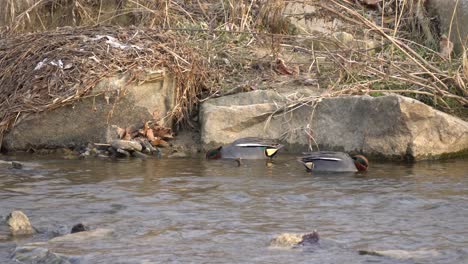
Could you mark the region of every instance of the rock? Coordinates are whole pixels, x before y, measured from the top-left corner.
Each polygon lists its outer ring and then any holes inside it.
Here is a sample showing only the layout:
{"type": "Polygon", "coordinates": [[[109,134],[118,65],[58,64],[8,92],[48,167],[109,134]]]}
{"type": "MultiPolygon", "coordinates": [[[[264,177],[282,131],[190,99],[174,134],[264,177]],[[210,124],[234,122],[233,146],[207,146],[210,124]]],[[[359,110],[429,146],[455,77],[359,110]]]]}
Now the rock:
{"type": "Polygon", "coordinates": [[[90,230],[86,227],[86,226],[81,223],[77,223],[79,224],[74,225],[71,230],[70,234],[81,232],[90,230]]]}
{"type": "Polygon", "coordinates": [[[158,148],[156,148],[153,146],[151,144],[146,138],[137,138],[136,141],[140,143],[143,148],[143,152],[147,153],[148,154],[158,154],[156,153],[160,152],[158,148]]]}
{"type": "MultiPolygon", "coordinates": [[[[147,76],[139,76],[139,80],[149,80],[139,84],[129,83],[131,76],[116,76],[103,80],[94,87],[89,97],[53,110],[29,115],[22,115],[15,126],[6,133],[3,141],[5,150],[9,151],[45,148],[56,148],[85,146],[91,142],[109,143],[108,138],[108,124],[115,125],[122,128],[137,126],[141,127],[145,121],[153,120],[153,113],[157,112],[162,116],[168,116],[167,113],[172,110],[175,105],[175,95],[176,91],[174,79],[163,71],[147,72],[147,76]],[[108,103],[106,98],[110,98],[108,103]]],[[[162,119],[159,123],[163,125],[171,126],[170,121],[162,119]]]]}
{"type": "Polygon", "coordinates": [[[13,211],[7,216],[6,221],[6,222],[9,227],[10,231],[13,236],[24,235],[30,235],[35,233],[35,231],[30,222],[27,216],[21,211],[13,211]]]}
{"type": "Polygon", "coordinates": [[[285,151],[297,153],[309,150],[309,142],[316,151],[315,141],[321,150],[332,150],[348,152],[359,152],[370,157],[417,160],[431,159],[454,155],[466,155],[468,151],[468,122],[436,110],[416,100],[398,95],[390,95],[377,97],[365,96],[352,96],[329,98],[324,98],[314,106],[304,105],[287,112],[281,111],[286,102],[285,97],[271,91],[255,91],[246,93],[211,99],[202,104],[200,111],[201,125],[201,141],[207,148],[227,144],[241,137],[261,137],[275,139],[284,139],[285,151]],[[270,114],[276,111],[280,112],[272,118],[270,114]],[[309,136],[313,136],[313,141],[309,136]]]}
{"type": "Polygon", "coordinates": [[[346,46],[350,48],[352,48],[354,44],[354,37],[352,34],[345,32],[335,32],[334,34],[333,32],[333,37],[341,43],[346,46]]]}
{"type": "Polygon", "coordinates": [[[413,259],[417,259],[432,258],[439,256],[440,254],[438,251],[434,250],[419,250],[415,251],[397,250],[360,250],[358,251],[360,255],[367,255],[382,256],[389,257],[401,260],[413,259]]]}
{"type": "Polygon", "coordinates": [[[281,234],[274,238],[270,241],[270,246],[274,247],[278,247],[293,248],[297,246],[305,246],[314,245],[318,244],[319,240],[319,236],[318,232],[314,230],[313,232],[304,234],[290,233],[285,233],[281,234]]]}
{"type": "Polygon", "coordinates": [[[120,149],[116,149],[116,152],[119,154],[116,156],[120,157],[118,156],[123,157],[127,157],[127,158],[131,156],[130,152],[127,151],[119,148],[120,149]]]}
{"type": "Polygon", "coordinates": [[[468,25],[468,0],[431,0],[427,1],[427,5],[428,9],[432,15],[438,16],[440,23],[440,30],[441,34],[447,34],[448,36],[449,30],[451,33],[449,37],[454,44],[456,52],[461,53],[463,52],[463,46],[465,42],[468,35],[468,27],[465,25],[468,25]],[[457,11],[454,14],[454,9],[457,11]],[[450,31],[450,27],[452,30],[450,31]]]}
{"type": "Polygon", "coordinates": [[[300,246],[303,246],[314,245],[318,243],[320,238],[318,232],[314,230],[313,232],[305,234],[302,236],[302,240],[296,245],[300,246]]]}
{"type": "Polygon", "coordinates": [[[49,249],[37,247],[27,246],[22,247],[18,247],[13,253],[13,257],[18,263],[33,264],[69,264],[73,263],[70,258],[64,255],[53,253],[49,249]]]}
{"type": "Polygon", "coordinates": [[[141,151],[142,149],[142,147],[140,143],[135,141],[127,140],[114,140],[110,143],[112,147],[118,150],[119,149],[125,150],[128,151],[141,151]]]}
{"type": "Polygon", "coordinates": [[[116,149],[115,149],[112,147],[108,147],[108,149],[107,149],[110,154],[111,157],[117,157],[118,153],[117,153],[116,149]]]}
{"type": "Polygon", "coordinates": [[[22,169],[23,167],[23,166],[20,162],[12,161],[11,164],[13,169],[22,169]]]}
{"type": "Polygon", "coordinates": [[[295,246],[300,242],[302,241],[303,234],[287,233],[283,233],[274,238],[270,241],[270,246],[275,247],[282,247],[291,248],[295,246]]]}
{"type": "Polygon", "coordinates": [[[111,236],[114,234],[114,231],[110,229],[105,229],[97,228],[99,229],[92,230],[73,233],[53,238],[47,242],[48,244],[59,243],[69,243],[99,239],[111,236]]]}

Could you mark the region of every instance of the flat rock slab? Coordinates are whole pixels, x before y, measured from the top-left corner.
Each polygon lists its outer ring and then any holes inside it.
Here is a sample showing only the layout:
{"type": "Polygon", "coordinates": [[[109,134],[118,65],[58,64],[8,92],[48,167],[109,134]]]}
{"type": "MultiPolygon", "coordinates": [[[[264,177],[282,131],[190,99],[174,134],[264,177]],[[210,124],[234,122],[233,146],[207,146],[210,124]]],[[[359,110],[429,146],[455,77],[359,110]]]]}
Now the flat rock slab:
{"type": "Polygon", "coordinates": [[[249,136],[270,138],[282,140],[286,146],[285,150],[292,153],[299,153],[312,149],[344,151],[348,152],[357,151],[369,156],[390,159],[400,159],[419,160],[439,158],[449,155],[463,155],[468,153],[468,122],[434,109],[416,100],[398,95],[390,95],[378,97],[364,96],[352,96],[329,98],[324,98],[313,104],[305,104],[295,105],[284,96],[272,91],[256,91],[208,100],[200,108],[201,130],[201,141],[207,148],[230,143],[236,139],[249,136]],[[284,111],[285,105],[292,106],[284,111]]]}

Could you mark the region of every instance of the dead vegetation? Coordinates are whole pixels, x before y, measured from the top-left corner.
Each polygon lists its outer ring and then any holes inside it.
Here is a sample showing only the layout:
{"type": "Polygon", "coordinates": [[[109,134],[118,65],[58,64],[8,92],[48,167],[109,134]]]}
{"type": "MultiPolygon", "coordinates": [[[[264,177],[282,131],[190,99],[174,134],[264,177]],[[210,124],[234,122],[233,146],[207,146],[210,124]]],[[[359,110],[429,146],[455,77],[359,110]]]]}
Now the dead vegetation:
{"type": "Polygon", "coordinates": [[[56,31],[48,31],[40,33],[22,34],[0,41],[0,99],[1,103],[0,108],[0,136],[12,124],[19,121],[26,114],[51,110],[79,99],[88,95],[95,85],[104,78],[119,75],[126,75],[129,82],[145,82],[146,74],[165,68],[176,76],[177,86],[177,106],[172,112],[173,118],[180,121],[195,104],[198,95],[202,93],[205,75],[201,70],[204,69],[203,62],[195,50],[177,43],[183,42],[175,35],[157,30],[130,28],[125,29],[113,27],[81,27],[76,28],[62,28],[56,31]]]}
{"type": "MultiPolygon", "coordinates": [[[[1,98],[0,115],[0,134],[22,114],[53,109],[88,94],[99,79],[117,73],[130,73],[138,79],[138,69],[166,66],[179,78],[177,109],[173,111],[175,120],[189,124],[197,118],[193,112],[199,102],[216,96],[259,89],[274,89],[278,87],[295,86],[317,89],[322,93],[319,97],[364,94],[376,96],[388,92],[408,95],[440,109],[467,117],[468,51],[454,55],[450,44],[443,37],[424,9],[425,0],[354,0],[304,1],[328,19],[340,21],[349,26],[342,31],[331,34],[318,34],[305,31],[287,21],[292,15],[286,13],[286,7],[293,2],[281,0],[245,0],[241,1],[225,0],[143,0],[139,1],[129,0],[0,0],[6,11],[0,13],[0,23],[6,26],[1,34],[6,39],[0,42],[0,66],[4,69],[0,75],[1,98]],[[98,34],[112,36],[120,43],[142,47],[144,50],[111,48],[111,55],[106,55],[109,39],[94,40],[98,30],[104,30],[98,34]],[[52,29],[57,26],[73,26],[68,28],[27,35],[17,34],[26,31],[42,31],[52,29]],[[129,28],[102,27],[108,24],[125,26],[136,25],[146,29],[129,28]],[[47,58],[46,66],[38,70],[33,69],[47,58]],[[52,65],[62,59],[63,68],[52,65]]],[[[298,104],[311,103],[318,97],[296,99],[298,104]]],[[[298,18],[310,19],[314,13],[294,14],[298,18]]]]}

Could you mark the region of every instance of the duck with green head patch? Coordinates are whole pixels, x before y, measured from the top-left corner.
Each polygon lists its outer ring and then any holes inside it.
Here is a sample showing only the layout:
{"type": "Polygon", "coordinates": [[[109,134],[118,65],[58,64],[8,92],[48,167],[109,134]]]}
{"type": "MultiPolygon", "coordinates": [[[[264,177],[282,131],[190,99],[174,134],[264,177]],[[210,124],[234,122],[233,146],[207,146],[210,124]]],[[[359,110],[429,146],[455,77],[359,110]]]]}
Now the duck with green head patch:
{"type": "Polygon", "coordinates": [[[278,152],[283,146],[273,140],[254,137],[250,137],[246,138],[242,138],[235,141],[228,145],[209,150],[206,154],[206,159],[272,159],[278,152]]]}
{"type": "Polygon", "coordinates": [[[300,157],[299,160],[305,167],[307,171],[312,172],[349,172],[366,171],[369,165],[367,158],[362,155],[355,155],[351,157],[346,153],[341,152],[323,151],[319,151],[317,152],[310,152],[304,153],[304,156],[300,157]]]}

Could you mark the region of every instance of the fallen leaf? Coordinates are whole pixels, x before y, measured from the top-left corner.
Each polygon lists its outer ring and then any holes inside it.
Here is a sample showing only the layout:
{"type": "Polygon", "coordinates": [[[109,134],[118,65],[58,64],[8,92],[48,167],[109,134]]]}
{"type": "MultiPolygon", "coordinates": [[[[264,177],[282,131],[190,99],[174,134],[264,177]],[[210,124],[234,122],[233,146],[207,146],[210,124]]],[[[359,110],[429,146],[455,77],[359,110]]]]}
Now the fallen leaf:
{"type": "Polygon", "coordinates": [[[131,137],[132,132],[131,134],[131,130],[128,126],[125,130],[125,133],[123,138],[121,139],[127,140],[131,140],[132,136],[131,137]]]}
{"type": "Polygon", "coordinates": [[[162,147],[168,147],[170,146],[169,143],[164,140],[159,138],[155,138],[155,140],[151,141],[151,143],[153,146],[162,147]]]}
{"type": "Polygon", "coordinates": [[[116,128],[117,132],[118,138],[121,139],[124,137],[125,133],[125,129],[118,127],[116,128]]]}
{"type": "Polygon", "coordinates": [[[149,125],[150,121],[146,121],[148,122],[145,122],[144,127],[144,133],[145,135],[148,129],[149,129],[149,125]]]}
{"type": "Polygon", "coordinates": [[[147,129],[146,133],[146,137],[147,137],[149,141],[151,141],[155,140],[155,138],[154,134],[153,129],[147,129]]]}
{"type": "Polygon", "coordinates": [[[292,75],[293,73],[293,71],[287,67],[282,59],[278,58],[276,61],[275,71],[280,74],[285,75],[292,75]]]}

